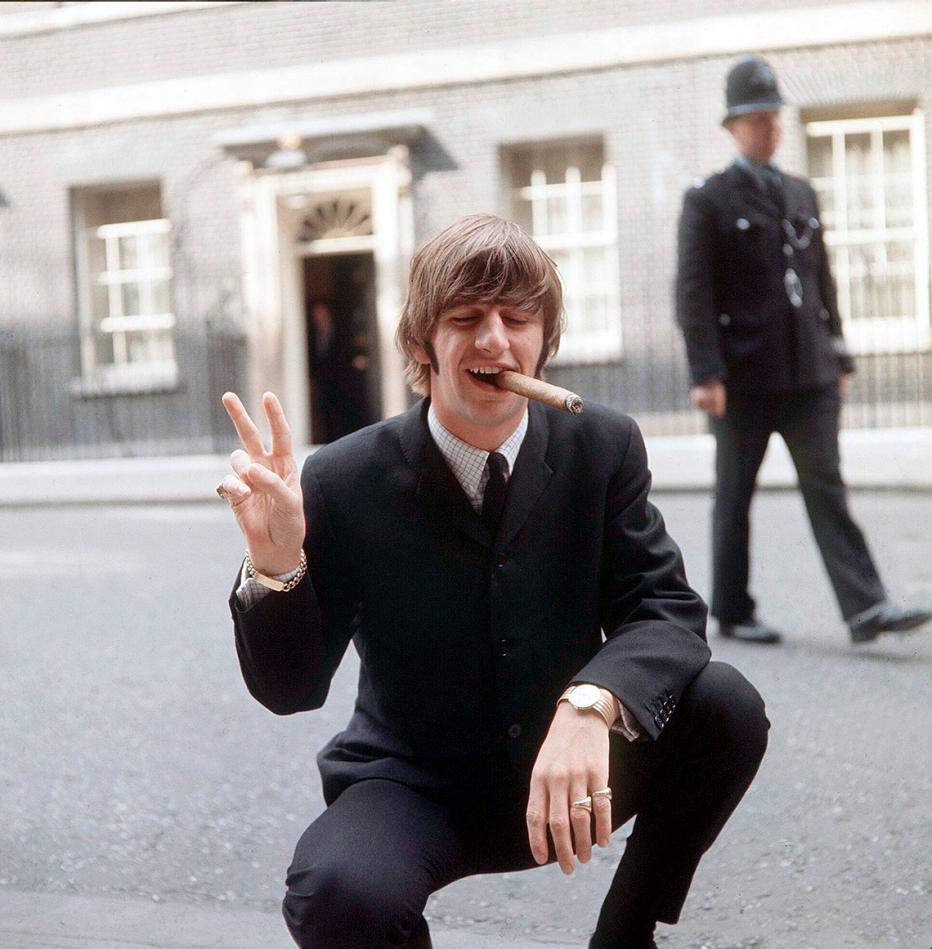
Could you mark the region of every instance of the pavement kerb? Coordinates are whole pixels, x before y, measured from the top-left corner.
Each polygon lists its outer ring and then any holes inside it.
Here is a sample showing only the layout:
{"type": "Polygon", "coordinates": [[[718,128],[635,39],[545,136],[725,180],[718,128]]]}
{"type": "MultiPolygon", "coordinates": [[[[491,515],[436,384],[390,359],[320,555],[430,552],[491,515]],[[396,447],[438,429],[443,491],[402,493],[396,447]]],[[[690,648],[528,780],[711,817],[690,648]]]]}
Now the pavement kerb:
{"type": "MultiPolygon", "coordinates": [[[[13,463],[0,464],[0,506],[117,503],[201,502],[215,499],[214,487],[229,470],[228,455],[198,455],[190,456],[13,463]]],[[[851,488],[932,491],[932,428],[844,431],[841,437],[842,464],[846,480],[851,488]]],[[[710,491],[714,481],[714,441],[711,435],[657,436],[646,438],[655,491],[710,491]]],[[[774,436],[762,467],[758,484],[763,488],[790,488],[796,484],[795,472],[782,440],[774,436]]],[[[300,460],[315,449],[307,447],[295,453],[300,460]]]]}
{"type": "MultiPolygon", "coordinates": [[[[138,898],[97,897],[46,893],[30,893],[0,889],[0,945],[5,949],[295,949],[279,913],[250,909],[234,905],[202,904],[147,900],[138,898]]],[[[466,929],[446,929],[431,921],[431,933],[435,949],[580,949],[584,940],[572,944],[551,941],[541,942],[522,937],[482,934],[466,929]]]]}

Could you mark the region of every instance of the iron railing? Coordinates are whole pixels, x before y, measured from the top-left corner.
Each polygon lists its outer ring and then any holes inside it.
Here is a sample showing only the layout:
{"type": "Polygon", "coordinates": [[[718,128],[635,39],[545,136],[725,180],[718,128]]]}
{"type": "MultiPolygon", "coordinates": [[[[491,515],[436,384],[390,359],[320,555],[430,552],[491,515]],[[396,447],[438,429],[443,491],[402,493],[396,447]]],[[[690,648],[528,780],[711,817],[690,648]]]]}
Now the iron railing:
{"type": "Polygon", "coordinates": [[[172,385],[96,386],[81,374],[78,339],[74,333],[47,326],[0,327],[0,462],[187,454],[228,451],[235,446],[235,434],[218,400],[224,389],[242,389],[246,376],[246,342],[243,333],[234,327],[207,322],[196,331],[176,329],[174,341],[178,368],[177,381],[172,385]]]}

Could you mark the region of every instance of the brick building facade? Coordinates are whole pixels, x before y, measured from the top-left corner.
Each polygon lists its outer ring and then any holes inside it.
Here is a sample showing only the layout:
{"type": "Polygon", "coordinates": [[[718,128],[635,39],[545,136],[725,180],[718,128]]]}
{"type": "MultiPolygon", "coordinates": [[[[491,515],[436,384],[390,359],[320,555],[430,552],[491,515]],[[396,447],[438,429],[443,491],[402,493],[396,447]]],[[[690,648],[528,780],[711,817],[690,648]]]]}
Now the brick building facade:
{"type": "Polygon", "coordinates": [[[202,451],[224,446],[230,437],[216,400],[224,387],[239,386],[253,404],[264,387],[281,392],[299,441],[326,440],[340,430],[402,409],[407,401],[392,340],[409,256],[418,242],[462,213],[488,209],[516,219],[533,232],[559,262],[567,289],[568,331],[551,379],[630,412],[654,433],[700,431],[703,419],[688,409],[688,375],[671,308],[676,222],[685,187],[731,160],[729,141],[719,125],[724,74],[740,51],[759,51],[773,63],[787,100],[782,165],[813,177],[820,194],[850,338],[861,367],[846,410],[848,425],[929,425],[932,420],[932,365],[929,354],[929,100],[932,93],[932,7],[912,0],[844,3],[672,0],[603,0],[410,2],[0,4],[0,459],[98,454],[202,451]]]}

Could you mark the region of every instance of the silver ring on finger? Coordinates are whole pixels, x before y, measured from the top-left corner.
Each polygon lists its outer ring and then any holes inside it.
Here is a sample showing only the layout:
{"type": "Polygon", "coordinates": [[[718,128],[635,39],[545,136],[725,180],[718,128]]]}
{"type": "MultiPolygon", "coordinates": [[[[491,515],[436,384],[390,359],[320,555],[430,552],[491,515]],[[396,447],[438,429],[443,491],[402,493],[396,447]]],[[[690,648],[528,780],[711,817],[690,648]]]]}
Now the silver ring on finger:
{"type": "Polygon", "coordinates": [[[576,801],[571,801],[571,807],[575,807],[582,808],[591,814],[592,808],[592,797],[588,794],[586,797],[576,801]]]}
{"type": "Polygon", "coordinates": [[[610,787],[608,787],[598,790],[592,791],[590,797],[593,798],[599,797],[603,797],[610,801],[612,800],[612,791],[610,787]]]}

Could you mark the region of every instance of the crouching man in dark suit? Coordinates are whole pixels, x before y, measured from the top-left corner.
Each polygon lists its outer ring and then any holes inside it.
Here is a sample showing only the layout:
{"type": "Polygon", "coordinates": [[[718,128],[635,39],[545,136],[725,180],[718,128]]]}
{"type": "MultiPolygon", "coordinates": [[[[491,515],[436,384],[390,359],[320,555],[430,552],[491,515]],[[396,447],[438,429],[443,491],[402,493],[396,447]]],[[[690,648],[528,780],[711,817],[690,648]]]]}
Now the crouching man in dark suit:
{"type": "Polygon", "coordinates": [[[431,945],[423,910],[430,893],[466,875],[521,870],[556,860],[567,875],[628,818],[638,815],[589,944],[595,949],[652,947],[656,921],[676,923],[697,866],[750,784],[765,750],[768,725],[761,697],[735,669],[709,660],[705,605],[688,584],[679,551],[648,497],[650,478],[643,441],[631,418],[593,405],[574,417],[499,389],[488,377],[505,368],[538,377],[560,341],[563,296],[553,261],[519,228],[493,215],[462,219],[425,244],[414,258],[397,340],[408,359],[409,382],[425,398],[404,414],[354,433],[315,452],[298,476],[287,421],[274,395],[263,398],[272,436],[270,452],[235,394],[223,400],[243,442],[221,487],[245,536],[248,554],[231,599],[238,655],[249,692],[278,715],[320,708],[350,639],[361,657],[358,695],[352,719],[318,756],[327,808],[300,838],[287,878],[284,917],[298,945],[315,949],[367,949],[431,945]]]}

